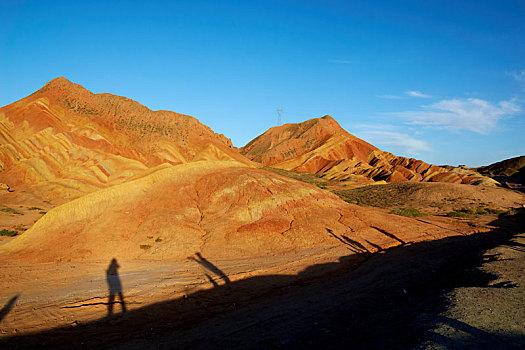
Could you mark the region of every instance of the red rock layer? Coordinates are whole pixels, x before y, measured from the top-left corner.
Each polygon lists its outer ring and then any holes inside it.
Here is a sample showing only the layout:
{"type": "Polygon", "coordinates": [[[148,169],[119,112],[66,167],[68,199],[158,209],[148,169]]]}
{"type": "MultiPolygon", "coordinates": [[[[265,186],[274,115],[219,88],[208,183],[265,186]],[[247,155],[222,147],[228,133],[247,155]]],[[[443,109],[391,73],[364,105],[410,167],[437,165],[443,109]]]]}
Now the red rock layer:
{"type": "Polygon", "coordinates": [[[310,172],[335,181],[363,182],[363,178],[372,181],[401,182],[408,181],[422,181],[460,183],[469,183],[470,178],[424,162],[413,158],[398,157],[390,153],[382,151],[370,144],[348,133],[330,116],[326,116],[297,124],[288,124],[270,129],[249,143],[241,149],[241,153],[253,160],[265,165],[288,170],[310,172]]]}

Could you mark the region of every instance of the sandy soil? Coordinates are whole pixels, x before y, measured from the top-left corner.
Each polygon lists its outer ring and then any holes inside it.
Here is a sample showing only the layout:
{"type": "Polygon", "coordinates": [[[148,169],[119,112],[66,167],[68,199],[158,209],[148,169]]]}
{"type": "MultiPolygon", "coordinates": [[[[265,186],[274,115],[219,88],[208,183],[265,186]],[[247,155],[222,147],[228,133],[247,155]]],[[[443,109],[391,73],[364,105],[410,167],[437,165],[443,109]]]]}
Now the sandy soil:
{"type": "MultiPolygon", "coordinates": [[[[10,309],[4,311],[0,325],[0,335],[24,334],[63,326],[83,324],[106,317],[108,313],[108,285],[105,272],[109,262],[68,262],[21,265],[17,263],[5,263],[0,273],[0,301],[10,309]]],[[[173,261],[150,261],[146,260],[118,261],[119,267],[118,274],[122,284],[124,299],[128,311],[132,311],[151,304],[179,299],[191,294],[256,276],[265,274],[280,275],[293,275],[298,273],[310,264],[321,264],[338,261],[338,258],[349,251],[343,247],[336,247],[330,250],[321,249],[268,258],[225,260],[211,262],[195,256],[189,258],[187,262],[173,261]]],[[[115,305],[115,312],[121,312],[121,305],[115,305]]]]}
{"type": "Polygon", "coordinates": [[[104,272],[110,262],[30,266],[8,266],[2,270],[0,346],[10,348],[50,347],[55,348],[120,348],[124,349],[163,348],[463,348],[521,348],[525,343],[525,332],[518,327],[525,322],[523,299],[525,284],[523,270],[523,215],[499,219],[495,216],[484,216],[471,223],[472,229],[487,232],[466,236],[460,235],[440,240],[404,245],[374,254],[348,255],[344,248],[327,252],[303,252],[301,256],[280,256],[259,261],[218,261],[198,264],[194,260],[175,265],[146,262],[118,262],[128,311],[121,314],[119,304],[115,305],[116,316],[107,317],[107,289],[104,272]]]}

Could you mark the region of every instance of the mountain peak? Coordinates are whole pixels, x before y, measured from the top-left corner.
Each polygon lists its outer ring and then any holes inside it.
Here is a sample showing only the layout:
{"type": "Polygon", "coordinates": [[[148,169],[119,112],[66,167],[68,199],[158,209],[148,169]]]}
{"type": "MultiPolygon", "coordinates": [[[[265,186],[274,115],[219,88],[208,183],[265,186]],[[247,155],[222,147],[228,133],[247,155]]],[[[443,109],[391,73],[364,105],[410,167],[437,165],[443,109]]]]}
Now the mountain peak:
{"type": "Polygon", "coordinates": [[[60,83],[66,83],[73,84],[73,83],[64,77],[62,76],[55,78],[48,82],[47,84],[60,83]]]}
{"type": "Polygon", "coordinates": [[[325,127],[332,127],[330,128],[334,131],[344,131],[344,130],[334,118],[329,115],[326,115],[322,117],[317,119],[318,121],[322,121],[325,127]]]}
{"type": "Polygon", "coordinates": [[[44,92],[51,89],[70,90],[83,90],[87,91],[87,89],[86,89],[80,85],[72,82],[67,79],[66,78],[61,76],[53,79],[44,85],[39,91],[40,92],[44,92]]]}
{"type": "MultiPolygon", "coordinates": [[[[336,120],[329,115],[317,118],[313,118],[301,123],[292,123],[270,129],[241,148],[241,153],[253,160],[269,166],[291,159],[295,157],[299,157],[319,147],[325,143],[331,138],[340,135],[344,137],[354,138],[339,125],[336,120]]],[[[354,141],[361,144],[363,149],[376,149],[372,145],[368,145],[363,140],[354,141]]]]}

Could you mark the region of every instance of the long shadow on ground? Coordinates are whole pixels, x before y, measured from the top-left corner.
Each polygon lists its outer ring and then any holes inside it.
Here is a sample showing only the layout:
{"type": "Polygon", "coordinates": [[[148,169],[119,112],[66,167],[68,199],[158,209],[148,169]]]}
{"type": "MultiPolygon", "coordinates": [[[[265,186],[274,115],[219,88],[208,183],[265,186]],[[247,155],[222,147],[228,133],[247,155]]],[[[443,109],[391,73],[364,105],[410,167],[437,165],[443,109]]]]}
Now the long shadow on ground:
{"type": "MultiPolygon", "coordinates": [[[[124,348],[128,349],[161,348],[330,348],[410,348],[416,346],[429,330],[444,319],[438,314],[448,308],[448,302],[444,295],[450,289],[465,286],[485,286],[498,277],[473,269],[481,264],[480,252],[505,243],[520,230],[521,216],[494,221],[498,228],[488,233],[403,245],[378,254],[354,254],[341,258],[339,263],[315,265],[294,276],[273,275],[259,276],[216,286],[212,289],[199,291],[181,298],[160,303],[127,312],[122,318],[104,319],[89,323],[32,334],[16,336],[0,340],[0,348],[124,348]],[[426,315],[422,323],[421,313],[426,315]]],[[[525,336],[490,334],[454,320],[445,320],[455,327],[462,328],[478,337],[486,337],[486,346],[507,344],[506,348],[525,344],[525,336]]]]}

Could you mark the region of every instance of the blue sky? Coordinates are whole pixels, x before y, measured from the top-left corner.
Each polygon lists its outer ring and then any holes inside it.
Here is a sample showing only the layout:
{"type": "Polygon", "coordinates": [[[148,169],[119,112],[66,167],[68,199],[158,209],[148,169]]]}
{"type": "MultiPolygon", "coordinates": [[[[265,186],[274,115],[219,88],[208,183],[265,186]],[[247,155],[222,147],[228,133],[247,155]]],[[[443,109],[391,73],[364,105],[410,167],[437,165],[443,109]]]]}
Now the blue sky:
{"type": "Polygon", "coordinates": [[[525,153],[525,12],[525,1],[309,1],[305,0],[255,1],[40,1],[0,0],[0,106],[6,105],[30,94],[57,76],[63,76],[95,92],[107,92],[132,98],[154,110],[165,109],[194,116],[217,132],[224,133],[238,148],[278,123],[276,108],[282,109],[282,123],[293,123],[330,114],[348,131],[386,151],[439,164],[483,165],[525,153]]]}

